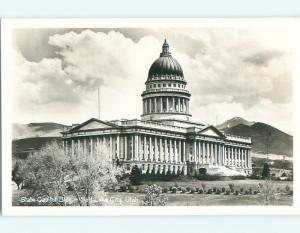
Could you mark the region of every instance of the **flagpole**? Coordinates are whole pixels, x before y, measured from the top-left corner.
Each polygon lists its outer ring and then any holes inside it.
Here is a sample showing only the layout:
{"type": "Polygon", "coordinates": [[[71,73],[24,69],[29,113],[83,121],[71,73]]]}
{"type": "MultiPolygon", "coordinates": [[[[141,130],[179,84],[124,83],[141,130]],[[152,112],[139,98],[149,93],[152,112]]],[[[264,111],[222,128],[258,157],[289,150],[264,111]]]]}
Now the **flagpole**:
{"type": "Polygon", "coordinates": [[[98,119],[100,119],[100,89],[98,86],[98,119]]]}

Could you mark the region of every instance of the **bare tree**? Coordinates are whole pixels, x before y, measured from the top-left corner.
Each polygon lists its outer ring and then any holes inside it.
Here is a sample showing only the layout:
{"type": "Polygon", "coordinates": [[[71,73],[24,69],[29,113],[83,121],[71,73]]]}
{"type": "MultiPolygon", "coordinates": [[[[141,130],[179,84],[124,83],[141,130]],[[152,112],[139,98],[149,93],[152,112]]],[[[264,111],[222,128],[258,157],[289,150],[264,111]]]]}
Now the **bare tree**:
{"type": "Polygon", "coordinates": [[[100,148],[100,146],[96,146],[94,151],[90,153],[83,153],[82,151],[78,151],[75,156],[69,154],[71,168],[69,171],[69,184],[80,206],[87,205],[85,206],[90,206],[92,201],[97,199],[98,196],[106,187],[111,186],[117,183],[117,178],[122,175],[122,170],[120,167],[114,166],[112,160],[107,156],[109,155],[108,148],[100,148]]]}
{"type": "Polygon", "coordinates": [[[35,195],[46,195],[49,197],[57,197],[62,198],[63,205],[66,205],[65,188],[65,180],[68,175],[69,159],[66,155],[61,145],[55,141],[47,145],[38,151],[29,156],[24,166],[25,174],[25,181],[32,189],[31,196],[35,195]]]}
{"type": "Polygon", "coordinates": [[[108,158],[108,152],[103,148],[97,148],[91,153],[84,152],[79,150],[75,153],[67,153],[61,145],[54,141],[53,143],[49,144],[28,158],[26,165],[26,182],[30,183],[30,185],[33,191],[31,195],[37,193],[41,193],[50,197],[60,197],[64,200],[63,204],[66,205],[66,199],[68,195],[74,196],[80,206],[86,205],[89,206],[92,200],[97,198],[97,195],[106,187],[117,183],[117,177],[122,173],[121,169],[114,166],[111,159],[108,158]]]}
{"type": "Polygon", "coordinates": [[[264,198],[265,205],[269,205],[271,200],[274,198],[274,185],[272,180],[270,179],[272,178],[266,178],[263,182],[258,184],[258,188],[260,192],[264,198]]]}

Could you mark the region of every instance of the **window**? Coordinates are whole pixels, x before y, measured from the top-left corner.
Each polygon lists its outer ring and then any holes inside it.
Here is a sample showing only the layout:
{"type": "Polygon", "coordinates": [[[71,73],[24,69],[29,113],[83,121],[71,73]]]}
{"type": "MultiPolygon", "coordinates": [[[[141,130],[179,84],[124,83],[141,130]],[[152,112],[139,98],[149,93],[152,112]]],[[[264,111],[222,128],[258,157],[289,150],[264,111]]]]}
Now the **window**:
{"type": "Polygon", "coordinates": [[[163,87],[166,87],[166,84],[164,82],[163,87]]]}
{"type": "Polygon", "coordinates": [[[161,84],[158,84],[158,87],[161,87],[161,84]]]}
{"type": "Polygon", "coordinates": [[[173,87],[176,87],[176,84],[174,82],[173,87]]]}
{"type": "Polygon", "coordinates": [[[153,84],[154,89],[156,86],[156,84],[153,84]]]}
{"type": "Polygon", "coordinates": [[[168,86],[171,87],[171,83],[169,83],[168,86]]]}

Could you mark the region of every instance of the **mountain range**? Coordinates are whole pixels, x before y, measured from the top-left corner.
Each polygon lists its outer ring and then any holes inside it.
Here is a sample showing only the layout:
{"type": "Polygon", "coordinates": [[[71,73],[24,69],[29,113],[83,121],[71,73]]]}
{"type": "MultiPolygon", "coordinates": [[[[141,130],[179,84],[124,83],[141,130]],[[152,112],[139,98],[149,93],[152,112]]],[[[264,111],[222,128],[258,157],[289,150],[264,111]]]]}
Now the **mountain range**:
{"type": "Polygon", "coordinates": [[[250,137],[252,138],[252,148],[253,152],[263,154],[269,153],[270,154],[286,155],[292,158],[293,152],[293,136],[290,135],[270,125],[264,123],[258,122],[251,122],[239,117],[235,117],[217,126],[216,127],[220,130],[228,134],[239,135],[239,136],[250,137]]]}

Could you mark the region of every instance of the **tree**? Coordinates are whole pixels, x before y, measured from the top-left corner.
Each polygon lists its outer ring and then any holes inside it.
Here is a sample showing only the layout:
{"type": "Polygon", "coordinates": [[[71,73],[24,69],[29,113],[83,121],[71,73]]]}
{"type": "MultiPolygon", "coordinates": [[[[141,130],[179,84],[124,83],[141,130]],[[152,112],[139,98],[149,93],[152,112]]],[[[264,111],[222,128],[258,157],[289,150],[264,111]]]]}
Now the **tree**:
{"type": "Polygon", "coordinates": [[[12,172],[12,180],[17,184],[18,190],[22,188],[22,186],[25,176],[24,165],[24,161],[20,159],[18,160],[17,160],[14,166],[14,168],[12,172]]]}
{"type": "Polygon", "coordinates": [[[131,171],[130,177],[129,178],[132,185],[139,185],[141,183],[143,175],[142,174],[142,170],[136,165],[134,166],[133,167],[131,171]]]}
{"type": "Polygon", "coordinates": [[[49,197],[54,198],[54,204],[60,204],[66,205],[65,190],[66,192],[65,184],[66,178],[68,174],[67,172],[69,165],[69,160],[64,151],[61,145],[54,141],[28,157],[24,166],[25,175],[24,180],[25,184],[29,186],[33,190],[29,197],[40,196],[45,196],[49,197]],[[58,198],[63,202],[57,202],[58,198]]]}
{"type": "Polygon", "coordinates": [[[153,185],[148,185],[145,189],[145,193],[146,193],[141,203],[142,206],[165,206],[167,203],[167,197],[163,194],[162,193],[162,188],[159,186],[155,184],[153,185]]]}
{"type": "Polygon", "coordinates": [[[263,178],[267,178],[270,177],[270,170],[269,163],[267,162],[265,162],[263,167],[262,176],[263,178]]]}
{"type": "Polygon", "coordinates": [[[25,166],[26,170],[25,181],[31,183],[32,194],[45,195],[48,197],[58,197],[64,201],[60,204],[66,205],[67,192],[70,191],[77,201],[80,206],[87,205],[87,206],[91,205],[91,201],[96,198],[107,187],[116,183],[118,178],[121,174],[121,169],[113,165],[112,161],[105,158],[106,155],[105,150],[101,150],[97,147],[93,155],[81,153],[80,151],[74,155],[70,153],[66,153],[60,143],[52,142],[30,156],[27,161],[25,166]]]}
{"type": "Polygon", "coordinates": [[[69,155],[70,161],[69,180],[69,184],[73,193],[77,200],[79,205],[82,206],[84,205],[89,206],[91,205],[91,201],[96,200],[99,195],[101,195],[101,191],[105,191],[109,187],[111,187],[117,183],[122,174],[122,169],[114,165],[111,160],[107,158],[108,153],[107,149],[97,147],[93,155],[84,154],[83,152],[79,152],[76,156],[69,155]]]}
{"type": "Polygon", "coordinates": [[[260,192],[263,196],[264,197],[265,205],[269,205],[270,201],[270,200],[274,199],[274,185],[271,179],[270,178],[266,178],[263,183],[259,183],[258,186],[258,188],[260,192]]]}

